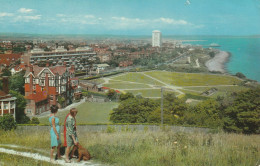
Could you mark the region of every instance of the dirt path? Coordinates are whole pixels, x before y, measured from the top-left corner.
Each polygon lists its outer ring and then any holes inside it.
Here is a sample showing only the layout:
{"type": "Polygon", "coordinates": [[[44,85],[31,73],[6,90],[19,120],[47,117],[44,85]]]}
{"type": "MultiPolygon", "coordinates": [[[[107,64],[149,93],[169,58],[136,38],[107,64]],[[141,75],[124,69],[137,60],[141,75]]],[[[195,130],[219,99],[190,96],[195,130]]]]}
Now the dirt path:
{"type": "MultiPolygon", "coordinates": [[[[8,154],[21,156],[30,158],[36,160],[44,161],[46,162],[50,162],[50,158],[42,155],[38,153],[34,153],[28,152],[17,151],[13,149],[9,149],[12,148],[19,148],[19,150],[22,149],[31,149],[29,148],[25,148],[22,146],[13,145],[5,144],[1,144],[3,147],[1,147],[0,148],[0,153],[4,153],[8,154]],[[11,147],[9,148],[4,148],[4,147],[11,147]]],[[[72,161],[72,163],[65,163],[65,160],[63,159],[59,160],[57,160],[56,159],[55,164],[61,165],[65,165],[82,166],[103,166],[100,164],[96,164],[92,162],[94,161],[82,161],[78,163],[74,158],[72,161]]],[[[41,149],[40,151],[42,151],[41,149]]]]}

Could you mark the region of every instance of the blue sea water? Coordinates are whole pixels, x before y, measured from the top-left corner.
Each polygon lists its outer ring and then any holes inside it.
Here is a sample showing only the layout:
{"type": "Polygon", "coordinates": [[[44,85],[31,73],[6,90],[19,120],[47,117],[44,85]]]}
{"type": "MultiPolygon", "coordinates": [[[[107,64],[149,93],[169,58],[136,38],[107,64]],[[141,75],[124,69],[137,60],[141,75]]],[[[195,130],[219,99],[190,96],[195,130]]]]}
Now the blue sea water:
{"type": "Polygon", "coordinates": [[[187,37],[177,37],[177,39],[190,40],[204,40],[202,41],[197,41],[187,42],[185,43],[189,43],[193,45],[208,45],[212,43],[215,43],[220,45],[220,47],[215,47],[223,51],[227,51],[231,53],[231,56],[229,60],[225,65],[226,69],[230,74],[234,74],[238,72],[240,72],[244,74],[247,78],[251,79],[256,80],[260,83],[260,37],[228,37],[222,36],[216,37],[218,36],[211,37],[199,36],[187,37]]]}

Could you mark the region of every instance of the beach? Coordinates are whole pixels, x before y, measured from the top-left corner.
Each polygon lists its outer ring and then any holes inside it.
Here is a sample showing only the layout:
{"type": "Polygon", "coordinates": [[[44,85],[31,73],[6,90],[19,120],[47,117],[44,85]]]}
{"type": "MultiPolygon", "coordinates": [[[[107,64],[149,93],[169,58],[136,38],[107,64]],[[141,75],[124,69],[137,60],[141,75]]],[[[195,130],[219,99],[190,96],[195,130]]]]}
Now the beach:
{"type": "Polygon", "coordinates": [[[228,60],[230,55],[229,53],[224,51],[221,51],[215,55],[214,58],[213,58],[206,62],[206,64],[205,64],[209,71],[218,71],[224,73],[226,72],[225,68],[225,64],[228,60]]]}

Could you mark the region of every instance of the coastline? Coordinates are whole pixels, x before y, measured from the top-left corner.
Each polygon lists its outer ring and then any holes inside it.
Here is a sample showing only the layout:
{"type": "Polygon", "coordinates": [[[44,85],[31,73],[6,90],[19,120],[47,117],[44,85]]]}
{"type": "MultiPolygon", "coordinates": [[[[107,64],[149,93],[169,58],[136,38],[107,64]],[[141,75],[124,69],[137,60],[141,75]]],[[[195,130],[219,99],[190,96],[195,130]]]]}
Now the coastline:
{"type": "Polygon", "coordinates": [[[217,71],[223,73],[227,73],[225,66],[225,65],[229,60],[230,55],[231,57],[230,53],[226,52],[227,51],[223,51],[219,50],[221,51],[215,55],[212,59],[208,60],[205,64],[209,71],[217,71]]]}

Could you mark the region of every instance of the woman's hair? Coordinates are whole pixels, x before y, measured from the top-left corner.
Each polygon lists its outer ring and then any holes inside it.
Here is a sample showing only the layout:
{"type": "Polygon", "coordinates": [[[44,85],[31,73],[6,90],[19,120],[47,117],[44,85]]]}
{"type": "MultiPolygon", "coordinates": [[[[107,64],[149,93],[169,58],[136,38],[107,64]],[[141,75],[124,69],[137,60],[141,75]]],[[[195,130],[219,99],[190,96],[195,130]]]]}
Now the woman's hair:
{"type": "Polygon", "coordinates": [[[51,113],[56,113],[58,110],[58,106],[54,105],[52,105],[50,109],[51,111],[51,113]]]}
{"type": "Polygon", "coordinates": [[[78,112],[76,108],[71,108],[70,110],[70,114],[73,116],[76,116],[74,115],[78,112]]]}

